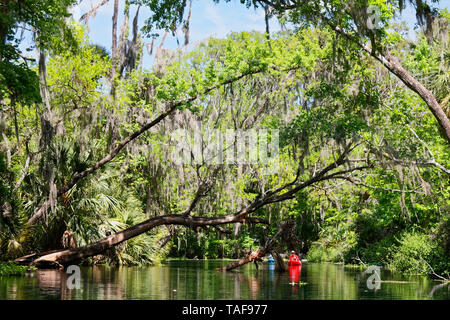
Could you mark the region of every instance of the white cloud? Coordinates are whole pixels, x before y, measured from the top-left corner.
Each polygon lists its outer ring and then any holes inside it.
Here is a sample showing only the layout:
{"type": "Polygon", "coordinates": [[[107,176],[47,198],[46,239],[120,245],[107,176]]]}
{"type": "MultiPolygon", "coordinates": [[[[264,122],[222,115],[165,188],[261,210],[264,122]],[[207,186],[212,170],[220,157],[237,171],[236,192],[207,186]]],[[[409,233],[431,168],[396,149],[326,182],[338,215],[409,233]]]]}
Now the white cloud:
{"type": "MultiPolygon", "coordinates": [[[[72,12],[75,20],[78,20],[81,16],[81,15],[86,13],[88,12],[99,4],[100,4],[102,0],[83,0],[72,8],[72,12]]],[[[108,15],[112,17],[114,1],[113,0],[109,0],[109,2],[100,7],[97,11],[97,15],[108,15]]],[[[119,2],[119,6],[121,6],[123,2],[119,2]]]]}
{"type": "Polygon", "coordinates": [[[252,10],[248,13],[247,18],[251,21],[260,23],[260,22],[264,23],[265,15],[265,13],[263,9],[259,8],[255,10],[252,10]]]}
{"type": "Polygon", "coordinates": [[[215,26],[215,28],[212,33],[216,36],[218,37],[222,37],[226,35],[230,30],[231,29],[227,28],[226,24],[223,19],[223,18],[219,13],[217,9],[212,3],[208,3],[205,7],[204,11],[204,15],[203,18],[204,18],[210,22],[215,26]]]}

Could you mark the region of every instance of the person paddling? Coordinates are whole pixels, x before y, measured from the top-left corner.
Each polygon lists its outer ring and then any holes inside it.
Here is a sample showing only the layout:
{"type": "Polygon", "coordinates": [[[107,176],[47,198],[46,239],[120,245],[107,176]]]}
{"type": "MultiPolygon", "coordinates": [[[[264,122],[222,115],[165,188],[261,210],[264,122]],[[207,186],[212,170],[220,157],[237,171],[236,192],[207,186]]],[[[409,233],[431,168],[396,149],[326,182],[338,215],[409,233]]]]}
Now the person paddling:
{"type": "Polygon", "coordinates": [[[302,265],[302,263],[299,258],[295,253],[296,252],[292,251],[288,263],[289,266],[298,266],[302,265]]]}

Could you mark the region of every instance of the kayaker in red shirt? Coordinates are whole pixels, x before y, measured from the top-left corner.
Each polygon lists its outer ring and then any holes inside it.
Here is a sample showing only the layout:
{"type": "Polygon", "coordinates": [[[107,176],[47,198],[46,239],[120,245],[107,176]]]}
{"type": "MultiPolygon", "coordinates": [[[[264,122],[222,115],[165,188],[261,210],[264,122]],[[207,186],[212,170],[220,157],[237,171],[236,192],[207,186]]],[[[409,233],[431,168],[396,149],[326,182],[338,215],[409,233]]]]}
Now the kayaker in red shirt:
{"type": "Polygon", "coordinates": [[[295,253],[296,252],[292,251],[288,263],[289,266],[295,266],[302,265],[302,263],[299,258],[295,253]]]}

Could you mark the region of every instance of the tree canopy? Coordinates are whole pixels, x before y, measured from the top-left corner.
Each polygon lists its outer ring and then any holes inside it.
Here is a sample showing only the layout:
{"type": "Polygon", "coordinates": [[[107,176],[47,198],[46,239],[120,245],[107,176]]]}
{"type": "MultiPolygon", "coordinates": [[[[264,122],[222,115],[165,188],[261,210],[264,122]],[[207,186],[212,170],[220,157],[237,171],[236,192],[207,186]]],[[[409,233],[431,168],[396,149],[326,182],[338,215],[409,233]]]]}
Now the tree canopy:
{"type": "Polygon", "coordinates": [[[402,1],[241,1],[249,7],[264,7],[266,15],[275,16],[289,28],[267,34],[252,31],[232,32],[225,38],[209,38],[197,44],[193,50],[157,48],[151,70],[142,67],[144,36],[156,36],[156,30],[174,31],[180,27],[188,34],[190,4],[183,0],[167,1],[126,1],[122,28],[117,35],[118,9],[114,8],[112,52],[89,42],[86,25],[67,18],[67,9],[73,1],[6,2],[0,9],[13,14],[1,21],[4,38],[0,53],[3,71],[0,75],[1,108],[0,191],[0,250],[2,258],[43,266],[60,266],[83,260],[121,264],[146,264],[167,256],[248,258],[246,263],[271,250],[299,249],[309,260],[354,263],[382,263],[402,272],[438,274],[449,278],[450,162],[448,120],[449,13],[423,1],[411,1],[422,29],[413,41],[405,37],[402,28],[391,21],[406,4],[402,1]],[[22,23],[32,27],[39,58],[33,64],[21,53],[16,32],[22,23]],[[152,13],[140,32],[137,26],[139,10],[130,24],[130,5],[150,7],[152,13]],[[295,226],[290,237],[281,236],[281,225],[295,226]],[[269,146],[267,155],[262,155],[262,142],[269,146]],[[252,142],[259,141],[258,149],[247,149],[252,142]],[[273,237],[282,238],[275,246],[273,237]]]}

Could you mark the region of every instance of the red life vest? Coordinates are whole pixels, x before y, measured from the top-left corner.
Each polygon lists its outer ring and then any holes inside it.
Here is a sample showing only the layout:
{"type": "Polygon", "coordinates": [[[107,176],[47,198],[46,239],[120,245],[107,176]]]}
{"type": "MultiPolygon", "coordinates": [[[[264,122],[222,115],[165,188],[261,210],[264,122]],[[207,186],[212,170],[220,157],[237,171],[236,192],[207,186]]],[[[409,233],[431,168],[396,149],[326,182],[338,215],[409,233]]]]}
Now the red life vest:
{"type": "Polygon", "coordinates": [[[290,266],[298,266],[302,265],[302,263],[299,259],[299,258],[296,254],[292,254],[289,259],[288,264],[290,266]]]}

